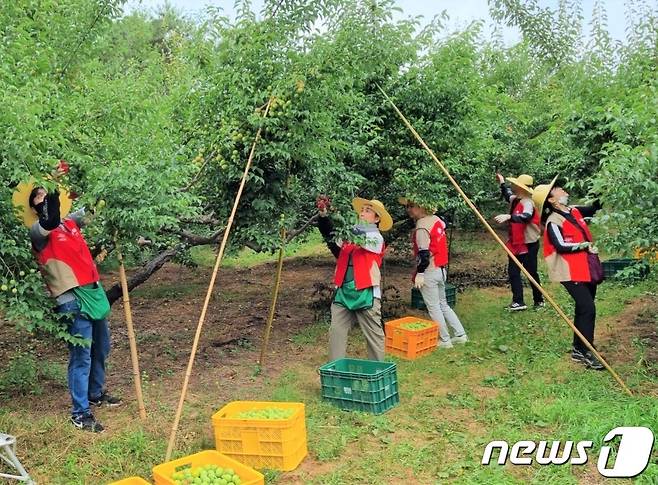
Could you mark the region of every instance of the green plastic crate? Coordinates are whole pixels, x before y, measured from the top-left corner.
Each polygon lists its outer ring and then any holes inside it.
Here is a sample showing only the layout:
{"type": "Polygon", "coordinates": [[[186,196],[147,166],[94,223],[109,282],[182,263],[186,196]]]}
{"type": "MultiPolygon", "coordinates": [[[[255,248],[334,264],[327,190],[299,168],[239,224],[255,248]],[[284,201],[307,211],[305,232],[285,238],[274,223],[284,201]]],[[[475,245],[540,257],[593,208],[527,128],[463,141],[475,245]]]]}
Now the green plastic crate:
{"type": "Polygon", "coordinates": [[[346,410],[354,410],[380,414],[384,413],[399,403],[399,400],[396,363],[344,358],[329,362],[320,368],[322,398],[340,408],[346,410]]]}
{"type": "Polygon", "coordinates": [[[614,278],[619,271],[631,266],[638,264],[642,266],[641,267],[639,276],[644,277],[648,274],[649,270],[649,266],[641,260],[628,258],[624,258],[622,259],[613,259],[602,262],[604,273],[605,278],[614,278]]]}
{"type": "MultiPolygon", "coordinates": [[[[413,287],[411,291],[411,307],[422,310],[426,310],[427,308],[425,304],[420,290],[414,287],[413,287]]],[[[446,283],[446,295],[447,301],[450,306],[454,308],[456,304],[457,294],[457,289],[453,284],[446,283]]]]}

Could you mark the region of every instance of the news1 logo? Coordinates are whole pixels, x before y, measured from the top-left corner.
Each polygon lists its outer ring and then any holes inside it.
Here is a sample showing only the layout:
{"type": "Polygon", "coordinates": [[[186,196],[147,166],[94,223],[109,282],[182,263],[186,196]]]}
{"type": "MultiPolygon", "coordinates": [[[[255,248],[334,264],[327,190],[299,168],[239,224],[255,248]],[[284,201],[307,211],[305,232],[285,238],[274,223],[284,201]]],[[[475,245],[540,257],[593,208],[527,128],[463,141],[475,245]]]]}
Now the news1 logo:
{"type": "MultiPolygon", "coordinates": [[[[495,449],[499,450],[498,464],[502,465],[506,464],[508,459],[513,465],[531,465],[534,459],[538,465],[562,465],[568,462],[572,465],[584,465],[589,461],[588,451],[593,445],[593,441],[580,441],[574,445],[573,441],[560,442],[555,440],[549,445],[547,441],[536,442],[527,440],[523,440],[512,445],[511,452],[507,441],[492,441],[486,446],[482,460],[482,465],[489,465],[495,449]]],[[[612,447],[602,445],[596,468],[602,476],[612,478],[632,478],[642,473],[648,466],[654,443],[654,435],[648,427],[617,427],[605,435],[603,443],[609,443],[619,436],[620,440],[615,459],[611,459],[612,447]]]]}

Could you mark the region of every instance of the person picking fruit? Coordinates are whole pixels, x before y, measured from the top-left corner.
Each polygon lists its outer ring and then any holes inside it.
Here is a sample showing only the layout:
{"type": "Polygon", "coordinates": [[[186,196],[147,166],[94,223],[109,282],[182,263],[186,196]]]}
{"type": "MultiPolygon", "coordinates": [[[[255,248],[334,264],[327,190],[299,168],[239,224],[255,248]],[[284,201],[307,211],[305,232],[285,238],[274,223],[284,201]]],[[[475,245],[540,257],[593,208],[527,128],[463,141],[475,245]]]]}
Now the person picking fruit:
{"type": "MultiPolygon", "coordinates": [[[[534,181],[530,175],[523,174],[518,177],[508,177],[507,179],[512,185],[511,189],[505,185],[505,179],[500,173],[496,173],[496,178],[499,184],[503,198],[509,203],[509,213],[496,215],[494,219],[498,224],[508,223],[508,230],[509,234],[507,246],[533,278],[539,283],[540,279],[537,271],[537,257],[539,248],[540,228],[540,219],[531,199],[533,191],[531,187],[534,181]]],[[[527,306],[524,301],[523,288],[520,269],[512,259],[508,257],[508,275],[512,293],[512,303],[505,308],[510,311],[521,311],[526,310],[527,306]]],[[[542,293],[532,285],[534,309],[541,309],[545,305],[542,293]]]]}
{"type": "MultiPolygon", "coordinates": [[[[108,394],[104,389],[106,360],[110,350],[110,338],[107,317],[110,312],[110,306],[99,280],[99,274],[86,242],[80,230],[84,225],[84,208],[66,216],[72,204],[67,192],[56,190],[49,193],[45,188],[22,184],[22,188],[16,192],[15,202],[18,207],[18,214],[29,228],[32,247],[39,264],[50,294],[56,300],[58,313],[71,314],[67,330],[71,336],[86,339],[90,344],[69,344],[68,384],[72,402],[71,422],[77,428],[94,432],[103,432],[103,427],[93,416],[89,405],[99,405],[118,406],[121,400],[108,394]]],[[[52,175],[55,181],[68,171],[68,164],[60,163],[57,172],[52,175]]]]}
{"type": "Polygon", "coordinates": [[[336,240],[328,213],[331,202],[327,197],[321,196],[315,201],[319,212],[318,227],[328,247],[337,260],[334,281],[336,291],[331,308],[331,324],[329,332],[329,356],[331,361],[345,357],[349,331],[358,323],[366,339],[369,360],[384,360],[384,333],[381,321],[381,277],[380,270],[385,250],[384,240],[380,231],[389,231],[393,225],[392,218],[380,201],[357,198],[353,199],[352,205],[359,218],[359,223],[352,228],[352,232],[355,236],[355,242],[336,240]]]}
{"type": "Polygon", "coordinates": [[[412,233],[413,254],[416,259],[416,269],[412,278],[415,287],[420,290],[431,319],[439,324],[440,339],[438,347],[443,349],[452,348],[454,343],[464,343],[468,341],[467,334],[454,310],[448,305],[445,288],[447,277],[446,267],[448,263],[448,254],[447,237],[445,231],[446,225],[444,221],[434,214],[435,210],[429,209],[418,204],[407,198],[403,197],[398,199],[399,203],[405,206],[408,214],[415,222],[415,228],[412,233]],[[454,335],[451,339],[448,327],[452,330],[454,335]]]}

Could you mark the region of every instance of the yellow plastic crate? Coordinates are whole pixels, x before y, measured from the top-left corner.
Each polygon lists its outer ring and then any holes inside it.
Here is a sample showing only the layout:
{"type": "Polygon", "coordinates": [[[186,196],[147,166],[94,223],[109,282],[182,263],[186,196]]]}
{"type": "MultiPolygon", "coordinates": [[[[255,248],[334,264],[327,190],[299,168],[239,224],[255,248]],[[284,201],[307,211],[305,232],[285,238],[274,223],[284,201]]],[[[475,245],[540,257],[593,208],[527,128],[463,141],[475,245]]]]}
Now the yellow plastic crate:
{"type": "Polygon", "coordinates": [[[295,470],[307,454],[307,440],[305,420],[305,405],[301,403],[241,401],[235,401],[226,405],[212,416],[217,451],[255,468],[264,468],[285,471],[295,470]],[[259,419],[241,419],[236,417],[240,412],[267,408],[291,409],[295,412],[288,418],[279,420],[259,419]]]}
{"type": "Polygon", "coordinates": [[[151,485],[151,484],[142,478],[140,477],[131,477],[107,484],[110,485],[151,485]]]}
{"type": "Polygon", "coordinates": [[[260,473],[237,461],[214,450],[208,450],[177,459],[157,466],[153,468],[153,477],[155,485],[173,485],[176,483],[170,478],[174,473],[189,468],[193,468],[213,464],[217,465],[224,468],[232,468],[239,476],[241,480],[241,485],[265,485],[264,476],[260,473]]]}

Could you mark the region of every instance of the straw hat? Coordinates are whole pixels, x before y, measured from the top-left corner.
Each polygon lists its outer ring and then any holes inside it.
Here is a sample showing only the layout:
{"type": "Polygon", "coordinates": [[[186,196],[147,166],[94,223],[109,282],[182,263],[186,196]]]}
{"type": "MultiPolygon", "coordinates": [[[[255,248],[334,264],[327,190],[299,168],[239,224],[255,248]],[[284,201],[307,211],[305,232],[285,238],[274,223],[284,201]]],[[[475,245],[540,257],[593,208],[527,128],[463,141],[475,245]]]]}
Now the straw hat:
{"type": "MultiPolygon", "coordinates": [[[[22,182],[17,186],[12,195],[12,202],[16,215],[23,223],[27,227],[31,227],[38,219],[36,213],[29,205],[29,197],[34,187],[35,180],[31,179],[27,182],[22,182]]],[[[72,205],[72,201],[67,190],[60,186],[60,217],[63,219],[70,212],[72,205]]]]}
{"type": "Polygon", "coordinates": [[[515,177],[507,177],[506,180],[527,192],[527,193],[532,194],[533,190],[531,187],[534,183],[533,177],[527,174],[523,174],[518,177],[514,178],[515,177]]]}
{"type": "Polygon", "coordinates": [[[370,206],[375,213],[380,217],[379,228],[382,231],[387,231],[392,228],[393,222],[391,217],[381,202],[375,199],[371,200],[360,198],[354,198],[352,201],[352,205],[357,214],[361,212],[361,209],[365,206],[370,206]]]}
{"type": "MultiPolygon", "coordinates": [[[[414,201],[405,197],[399,197],[398,200],[399,204],[406,206],[410,203],[412,203],[416,204],[414,201]]],[[[432,213],[432,214],[436,212],[437,211],[437,207],[436,206],[432,206],[428,207],[418,205],[427,211],[432,213]]]]}
{"type": "Polygon", "coordinates": [[[532,199],[535,206],[540,215],[543,213],[544,204],[558,177],[557,174],[549,184],[544,184],[536,186],[532,194],[532,199]]]}

